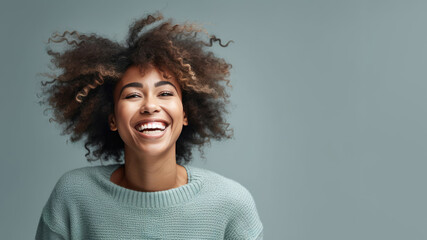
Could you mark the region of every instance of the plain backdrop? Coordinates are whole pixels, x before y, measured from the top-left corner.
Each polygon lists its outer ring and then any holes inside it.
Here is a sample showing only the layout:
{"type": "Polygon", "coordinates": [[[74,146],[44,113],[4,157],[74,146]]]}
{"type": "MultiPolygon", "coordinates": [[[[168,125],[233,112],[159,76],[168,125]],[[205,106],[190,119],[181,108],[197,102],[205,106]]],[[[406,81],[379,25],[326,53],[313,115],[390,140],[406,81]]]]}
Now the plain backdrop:
{"type": "Polygon", "coordinates": [[[3,0],[0,4],[0,67],[1,71],[0,100],[1,107],[0,142],[1,161],[0,174],[0,239],[33,239],[41,212],[55,183],[62,174],[71,169],[91,165],[85,161],[83,144],[67,144],[68,136],[60,136],[60,127],[49,122],[37,100],[42,78],[36,74],[48,71],[49,59],[45,52],[47,40],[54,31],[77,30],[84,33],[96,33],[119,41],[123,40],[132,21],[146,14],[160,11],[168,18],[181,22],[189,21],[201,24],[212,34],[235,42],[226,48],[216,47],[212,51],[232,64],[231,113],[228,118],[235,132],[234,138],[224,142],[214,142],[206,151],[206,160],[200,159],[196,153],[193,165],[209,169],[239,182],[252,193],[265,230],[265,239],[320,240],[358,240],[362,239],[413,240],[427,239],[426,175],[427,133],[427,1],[370,0],[203,1],[79,0],[69,1],[53,0],[3,0]]]}

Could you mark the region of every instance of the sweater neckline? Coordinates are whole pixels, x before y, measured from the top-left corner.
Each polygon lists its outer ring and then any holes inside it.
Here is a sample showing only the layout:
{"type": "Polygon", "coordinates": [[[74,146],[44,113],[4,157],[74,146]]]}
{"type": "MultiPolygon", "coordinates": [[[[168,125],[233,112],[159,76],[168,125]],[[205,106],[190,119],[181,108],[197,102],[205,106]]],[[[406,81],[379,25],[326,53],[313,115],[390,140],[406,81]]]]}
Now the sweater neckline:
{"type": "Polygon", "coordinates": [[[143,208],[163,208],[178,205],[187,202],[196,196],[199,192],[202,186],[202,175],[195,172],[193,167],[186,165],[181,165],[187,170],[187,184],[181,186],[176,188],[161,191],[149,192],[136,191],[122,187],[110,181],[111,176],[113,172],[124,164],[117,164],[113,165],[108,165],[103,173],[103,180],[107,185],[113,198],[118,201],[127,205],[143,208]]]}

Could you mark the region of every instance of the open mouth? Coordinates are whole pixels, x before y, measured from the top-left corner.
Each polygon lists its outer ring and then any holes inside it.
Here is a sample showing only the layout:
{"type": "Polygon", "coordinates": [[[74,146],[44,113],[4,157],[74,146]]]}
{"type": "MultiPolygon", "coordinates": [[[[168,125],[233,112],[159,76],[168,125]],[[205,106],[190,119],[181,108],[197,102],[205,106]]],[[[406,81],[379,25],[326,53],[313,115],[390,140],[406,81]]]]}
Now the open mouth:
{"type": "Polygon", "coordinates": [[[144,122],[136,125],[135,128],[138,131],[145,134],[150,135],[154,135],[158,134],[166,130],[167,124],[164,122],[157,121],[155,122],[144,122]]]}

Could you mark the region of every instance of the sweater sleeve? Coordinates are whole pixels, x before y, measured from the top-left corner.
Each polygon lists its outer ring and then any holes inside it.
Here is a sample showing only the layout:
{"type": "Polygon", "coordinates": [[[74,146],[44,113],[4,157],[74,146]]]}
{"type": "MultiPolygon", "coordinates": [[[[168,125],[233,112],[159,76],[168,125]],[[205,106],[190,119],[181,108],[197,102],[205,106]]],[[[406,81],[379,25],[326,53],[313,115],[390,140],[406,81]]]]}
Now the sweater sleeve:
{"type": "Polygon", "coordinates": [[[39,221],[35,239],[38,240],[52,239],[53,240],[64,240],[68,239],[69,234],[69,230],[67,226],[69,226],[69,217],[68,194],[67,187],[68,183],[67,178],[64,174],[59,180],[55,186],[47,202],[42,211],[42,213],[39,221]]]}
{"type": "Polygon", "coordinates": [[[263,240],[263,226],[258,214],[256,207],[255,202],[249,191],[243,188],[243,192],[240,194],[239,199],[235,210],[232,217],[227,225],[224,239],[243,240],[263,240]]]}
{"type": "Polygon", "coordinates": [[[35,239],[38,240],[65,240],[65,239],[62,235],[57,233],[50,228],[43,219],[43,215],[40,219],[38,226],[36,235],[35,239]]]}

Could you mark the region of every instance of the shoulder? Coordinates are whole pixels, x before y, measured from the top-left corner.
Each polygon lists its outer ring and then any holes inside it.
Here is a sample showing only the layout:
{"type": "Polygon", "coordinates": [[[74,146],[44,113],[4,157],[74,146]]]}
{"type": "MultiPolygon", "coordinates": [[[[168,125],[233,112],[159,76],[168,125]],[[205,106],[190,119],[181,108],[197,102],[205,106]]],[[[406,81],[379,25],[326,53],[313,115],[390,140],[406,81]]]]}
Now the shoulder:
{"type": "Polygon", "coordinates": [[[58,198],[66,198],[74,196],[79,192],[86,191],[97,183],[99,178],[105,176],[107,172],[115,166],[109,165],[107,166],[89,166],[71,170],[66,172],[60,177],[55,186],[52,193],[51,197],[58,198]]]}
{"type": "Polygon", "coordinates": [[[101,166],[88,166],[70,170],[66,172],[60,177],[59,182],[64,181],[71,181],[75,180],[91,178],[99,174],[101,174],[107,172],[113,168],[117,167],[117,165],[105,165],[101,166]]]}
{"type": "Polygon", "coordinates": [[[80,209],[84,200],[89,198],[94,191],[98,188],[101,177],[111,170],[115,166],[95,166],[93,167],[85,167],[69,171],[63,174],[59,179],[50,195],[50,196],[43,209],[39,225],[38,235],[39,237],[45,234],[49,234],[46,231],[60,234],[62,236],[69,236],[69,230],[71,216],[75,216],[76,212],[80,209]]]}
{"type": "Polygon", "coordinates": [[[192,166],[193,173],[203,176],[203,185],[204,191],[209,192],[213,194],[223,202],[232,205],[233,209],[240,208],[245,208],[249,206],[253,208],[255,207],[255,204],[253,196],[247,188],[237,181],[218,173],[211,170],[206,169],[192,166]]]}
{"type": "Polygon", "coordinates": [[[260,219],[256,205],[253,196],[247,188],[238,182],[232,179],[207,169],[193,167],[193,173],[203,175],[203,188],[208,196],[210,196],[210,201],[209,203],[212,208],[217,203],[221,205],[221,209],[225,209],[229,214],[227,221],[225,239],[262,239],[263,225],[260,219]]]}
{"type": "Polygon", "coordinates": [[[204,184],[207,185],[216,185],[217,187],[221,187],[221,189],[229,193],[233,193],[246,195],[250,195],[248,189],[238,182],[237,181],[216,172],[203,168],[191,166],[192,172],[192,173],[203,177],[204,184]]]}
{"type": "Polygon", "coordinates": [[[102,190],[101,181],[100,181],[113,166],[89,166],[68,171],[61,176],[55,185],[43,210],[43,215],[48,216],[56,217],[59,215],[69,214],[72,209],[78,209],[79,204],[83,202],[99,190],[102,190]]]}

